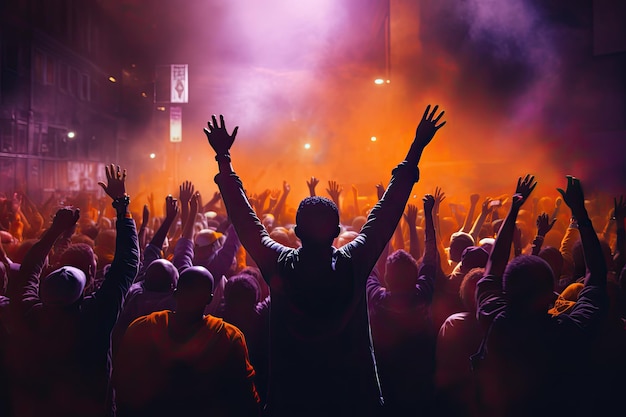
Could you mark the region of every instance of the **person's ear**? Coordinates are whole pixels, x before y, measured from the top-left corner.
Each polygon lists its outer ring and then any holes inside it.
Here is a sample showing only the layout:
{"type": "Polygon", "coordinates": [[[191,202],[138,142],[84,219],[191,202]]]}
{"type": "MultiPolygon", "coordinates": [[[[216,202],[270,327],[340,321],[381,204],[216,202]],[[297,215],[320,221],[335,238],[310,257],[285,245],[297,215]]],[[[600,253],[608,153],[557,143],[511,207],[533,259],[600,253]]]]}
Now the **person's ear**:
{"type": "Polygon", "coordinates": [[[299,233],[299,229],[297,225],[293,228],[294,233],[296,236],[297,237],[301,240],[302,239],[299,233]]]}

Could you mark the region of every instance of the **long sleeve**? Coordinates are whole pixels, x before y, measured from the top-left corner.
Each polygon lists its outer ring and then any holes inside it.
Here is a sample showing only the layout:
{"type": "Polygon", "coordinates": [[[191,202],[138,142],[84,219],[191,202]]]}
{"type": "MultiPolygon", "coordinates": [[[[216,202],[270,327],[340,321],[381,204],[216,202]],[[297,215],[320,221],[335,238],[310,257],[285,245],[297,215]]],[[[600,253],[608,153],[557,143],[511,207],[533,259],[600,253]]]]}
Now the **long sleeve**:
{"type": "Polygon", "coordinates": [[[398,165],[393,171],[391,180],[383,196],[371,211],[366,222],[358,236],[351,242],[340,249],[354,258],[354,266],[360,270],[365,280],[374,266],[380,254],[391,237],[404,211],[405,206],[413,186],[418,178],[418,171],[416,166],[411,166],[405,161],[398,165]]]}
{"type": "Polygon", "coordinates": [[[230,218],[238,236],[246,250],[254,260],[261,270],[265,279],[269,280],[274,273],[279,254],[282,248],[282,246],[270,238],[269,234],[260,221],[252,207],[250,205],[243,189],[242,183],[238,176],[233,172],[220,172],[215,178],[230,218]]]}
{"type": "Polygon", "coordinates": [[[107,329],[111,330],[115,323],[127,292],[134,279],[138,272],[139,258],[139,250],[137,233],[133,218],[118,218],[116,225],[117,230],[115,255],[110,268],[106,274],[103,284],[93,296],[93,301],[97,316],[100,321],[100,325],[107,329]]]}
{"type": "Polygon", "coordinates": [[[21,265],[15,280],[9,280],[8,293],[10,300],[11,298],[10,308],[18,317],[22,317],[29,309],[40,302],[38,293],[40,276],[44,266],[46,258],[53,245],[58,235],[48,232],[44,234],[41,240],[34,244],[27,253],[21,265]]]}

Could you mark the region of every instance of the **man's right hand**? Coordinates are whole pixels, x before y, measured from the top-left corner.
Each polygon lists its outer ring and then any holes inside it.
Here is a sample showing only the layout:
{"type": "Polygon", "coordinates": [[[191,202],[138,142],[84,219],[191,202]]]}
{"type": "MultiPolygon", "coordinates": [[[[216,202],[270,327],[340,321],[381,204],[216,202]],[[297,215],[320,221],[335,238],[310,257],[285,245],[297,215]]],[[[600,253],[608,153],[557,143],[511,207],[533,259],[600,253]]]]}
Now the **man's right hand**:
{"type": "Polygon", "coordinates": [[[207,123],[207,128],[204,128],[204,131],[210,144],[214,150],[217,156],[225,155],[229,155],[229,151],[234,141],[238,130],[238,126],[234,127],[232,134],[228,134],[227,131],[224,120],[223,115],[220,115],[220,120],[219,124],[214,114],[212,120],[207,123]]]}

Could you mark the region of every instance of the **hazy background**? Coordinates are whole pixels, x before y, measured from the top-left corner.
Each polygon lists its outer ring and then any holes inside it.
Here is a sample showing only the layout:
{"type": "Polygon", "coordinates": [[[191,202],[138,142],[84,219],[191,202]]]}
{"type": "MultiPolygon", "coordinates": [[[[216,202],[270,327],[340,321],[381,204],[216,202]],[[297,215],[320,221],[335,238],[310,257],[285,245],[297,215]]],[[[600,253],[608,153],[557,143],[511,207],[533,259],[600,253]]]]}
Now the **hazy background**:
{"type": "MultiPolygon", "coordinates": [[[[170,192],[175,184],[188,178],[194,181],[206,197],[217,189],[212,179],[218,169],[202,131],[211,114],[224,114],[228,127],[241,126],[232,150],[233,164],[250,192],[259,192],[266,188],[280,188],[284,179],[292,185],[292,205],[308,193],[305,182],[311,175],[322,179],[317,192],[323,195],[328,180],[338,180],[348,195],[351,184],[356,184],[362,194],[375,194],[375,183],[388,181],[391,169],[403,159],[426,104],[438,104],[445,110],[447,123],[423,155],[420,183],[413,189],[418,196],[441,185],[448,195],[466,200],[471,191],[493,196],[513,191],[517,176],[530,172],[538,176],[539,193],[556,196],[555,186],[563,186],[565,174],[580,176],[589,189],[617,194],[625,189],[624,139],[626,65],[605,64],[600,51],[608,42],[598,43],[598,28],[606,21],[605,39],[617,39],[617,48],[626,48],[619,40],[624,27],[613,22],[626,16],[624,2],[604,0],[620,10],[607,13],[590,1],[488,0],[390,0],[390,41],[389,84],[374,85],[374,78],[386,69],[378,29],[372,25],[383,11],[380,1],[332,0],[190,0],[177,2],[161,0],[145,11],[151,19],[138,20],[133,32],[127,34],[129,41],[150,43],[145,56],[164,64],[189,63],[190,103],[183,105],[183,142],[178,146],[168,143],[167,112],[156,114],[144,131],[135,133],[131,153],[138,156],[132,168],[142,171],[141,186],[159,193],[170,192]],[[154,161],[146,157],[151,152],[158,154],[154,161]]],[[[132,18],[147,3],[127,0],[123,10],[132,18]]]]}

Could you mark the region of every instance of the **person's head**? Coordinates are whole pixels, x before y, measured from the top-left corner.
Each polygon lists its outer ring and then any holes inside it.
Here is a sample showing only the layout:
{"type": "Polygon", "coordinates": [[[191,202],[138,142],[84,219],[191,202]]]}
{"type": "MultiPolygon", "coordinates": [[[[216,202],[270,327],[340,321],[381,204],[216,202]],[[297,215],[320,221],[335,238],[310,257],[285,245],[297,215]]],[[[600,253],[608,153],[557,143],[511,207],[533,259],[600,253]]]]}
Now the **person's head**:
{"type": "Polygon", "coordinates": [[[331,246],[333,241],[338,235],[340,230],[339,221],[339,212],[337,207],[333,201],[324,197],[314,196],[303,199],[300,204],[296,213],[296,220],[295,233],[301,241],[303,246],[309,245],[316,246],[331,246]]]}
{"type": "Polygon", "coordinates": [[[538,256],[546,261],[550,266],[552,270],[555,280],[556,284],[562,273],[564,261],[561,252],[555,247],[550,246],[546,246],[540,250],[538,256]]]}
{"type": "Polygon", "coordinates": [[[39,288],[39,297],[44,306],[55,307],[65,307],[73,305],[82,300],[83,291],[87,281],[85,274],[80,269],[70,266],[63,266],[49,274],[41,280],[39,288]]]}
{"type": "Polygon", "coordinates": [[[554,278],[552,270],[547,262],[538,256],[529,256],[523,255],[513,258],[507,265],[503,277],[503,288],[508,307],[511,312],[518,315],[536,315],[542,313],[546,313],[550,305],[554,300],[554,278]]]}
{"type": "Polygon", "coordinates": [[[252,276],[245,274],[240,274],[230,278],[226,283],[224,289],[224,301],[227,308],[234,308],[253,309],[259,301],[260,293],[256,280],[252,276]]]}
{"type": "Polygon", "coordinates": [[[351,226],[351,230],[358,233],[365,224],[367,222],[367,218],[364,216],[358,216],[353,219],[351,226]]]}
{"type": "Polygon", "coordinates": [[[146,270],[144,280],[144,288],[149,291],[158,292],[169,292],[175,289],[179,278],[179,274],[177,269],[170,261],[163,259],[156,259],[150,263],[146,270]]]}
{"type": "Polygon", "coordinates": [[[251,266],[247,266],[240,271],[239,271],[238,275],[246,275],[250,276],[255,279],[260,292],[259,295],[259,299],[262,300],[266,298],[269,294],[269,287],[263,278],[263,277],[259,268],[251,266]]]}
{"type": "Polygon", "coordinates": [[[59,265],[76,267],[82,271],[87,279],[86,288],[89,289],[95,277],[97,270],[97,258],[91,246],[84,243],[74,243],[69,246],[61,255],[59,259],[59,265]]]}
{"type": "Polygon", "coordinates": [[[401,249],[395,251],[387,257],[386,264],[386,268],[384,280],[388,290],[392,292],[409,292],[414,291],[419,275],[419,270],[417,262],[409,253],[401,249]]]}
{"type": "Polygon", "coordinates": [[[270,233],[270,238],[279,243],[283,245],[288,247],[292,247],[292,243],[290,238],[289,235],[288,230],[283,227],[274,227],[270,233]]]}
{"type": "Polygon", "coordinates": [[[194,242],[194,259],[207,259],[221,248],[225,239],[223,234],[212,229],[203,229],[195,235],[194,242]]]}
{"type": "Polygon", "coordinates": [[[478,245],[484,249],[490,254],[492,250],[495,243],[495,239],[491,237],[487,237],[480,239],[478,245]]]}
{"type": "Polygon", "coordinates": [[[180,274],[175,292],[176,306],[176,313],[185,316],[195,316],[202,317],[206,306],[212,301],[214,280],[212,274],[205,268],[201,266],[193,266],[184,270],[180,274]]]}
{"type": "Polygon", "coordinates": [[[473,268],[465,275],[461,283],[459,290],[459,295],[461,300],[467,311],[472,313],[476,311],[476,305],[475,292],[478,281],[483,277],[485,270],[484,268],[473,268]]]}
{"type": "Polygon", "coordinates": [[[468,273],[471,269],[476,268],[484,268],[486,265],[489,257],[489,253],[483,247],[473,246],[469,246],[462,251],[460,269],[462,273],[468,273]]]}
{"type": "Polygon", "coordinates": [[[337,246],[338,248],[343,246],[351,242],[358,236],[358,232],[354,231],[343,231],[338,237],[337,242],[337,246]]]}
{"type": "Polygon", "coordinates": [[[471,235],[467,233],[461,232],[456,232],[451,235],[450,241],[449,252],[449,259],[455,262],[460,262],[463,251],[468,247],[474,245],[474,241],[471,235]]]}
{"type": "Polygon", "coordinates": [[[275,217],[273,214],[269,213],[265,213],[262,218],[262,223],[268,232],[270,232],[273,230],[275,223],[275,217]]]}

